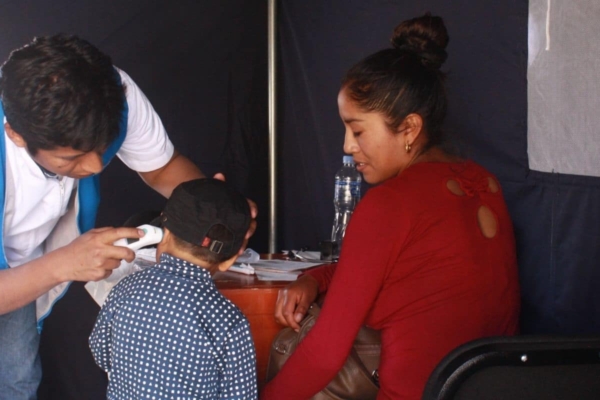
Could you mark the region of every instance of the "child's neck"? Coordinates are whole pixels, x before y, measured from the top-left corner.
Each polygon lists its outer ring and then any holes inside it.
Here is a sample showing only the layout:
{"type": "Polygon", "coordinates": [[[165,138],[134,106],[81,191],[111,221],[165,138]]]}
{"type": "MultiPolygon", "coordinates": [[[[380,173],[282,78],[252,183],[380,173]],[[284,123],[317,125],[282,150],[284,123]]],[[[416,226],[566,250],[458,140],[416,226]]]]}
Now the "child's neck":
{"type": "MultiPolygon", "coordinates": [[[[167,253],[173,256],[188,262],[197,266],[200,268],[208,270],[212,275],[217,271],[218,267],[212,265],[206,261],[198,258],[186,252],[184,252],[175,247],[171,246],[166,249],[162,249],[161,253],[167,253]]],[[[157,259],[159,259],[160,255],[157,255],[157,259]]]]}

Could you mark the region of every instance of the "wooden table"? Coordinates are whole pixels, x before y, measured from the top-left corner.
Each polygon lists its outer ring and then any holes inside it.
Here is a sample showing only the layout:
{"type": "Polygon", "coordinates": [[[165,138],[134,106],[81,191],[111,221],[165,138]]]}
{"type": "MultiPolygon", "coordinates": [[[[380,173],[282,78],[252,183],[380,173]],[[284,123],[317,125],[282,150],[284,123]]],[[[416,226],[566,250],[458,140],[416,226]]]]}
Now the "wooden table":
{"type": "Polygon", "coordinates": [[[223,295],[239,307],[248,319],[256,350],[258,386],[260,390],[265,383],[270,347],[274,337],[283,327],[274,320],[274,308],[279,290],[290,282],[282,281],[261,281],[254,275],[246,275],[234,272],[217,272],[213,277],[217,287],[223,295]]]}

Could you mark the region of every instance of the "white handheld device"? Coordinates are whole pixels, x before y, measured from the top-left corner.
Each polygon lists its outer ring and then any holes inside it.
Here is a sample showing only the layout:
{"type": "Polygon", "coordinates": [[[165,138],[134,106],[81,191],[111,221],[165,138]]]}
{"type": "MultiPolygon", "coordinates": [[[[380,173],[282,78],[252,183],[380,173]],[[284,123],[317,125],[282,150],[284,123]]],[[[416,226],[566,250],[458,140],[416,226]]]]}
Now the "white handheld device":
{"type": "Polygon", "coordinates": [[[134,251],[136,251],[143,247],[159,243],[162,239],[163,235],[163,231],[161,228],[154,226],[145,224],[137,227],[145,232],[144,236],[140,238],[122,238],[112,243],[116,246],[120,246],[127,247],[134,251]]]}

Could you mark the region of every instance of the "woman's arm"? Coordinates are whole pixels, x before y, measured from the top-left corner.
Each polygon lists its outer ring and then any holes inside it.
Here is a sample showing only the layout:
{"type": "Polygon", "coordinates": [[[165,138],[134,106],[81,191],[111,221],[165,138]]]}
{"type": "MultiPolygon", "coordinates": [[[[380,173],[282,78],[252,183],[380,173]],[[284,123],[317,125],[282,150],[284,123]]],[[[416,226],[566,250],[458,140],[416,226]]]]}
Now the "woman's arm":
{"type": "Polygon", "coordinates": [[[397,197],[384,188],[375,188],[360,203],[352,218],[345,237],[341,257],[332,280],[328,288],[325,302],[315,325],[290,358],[279,373],[266,387],[261,395],[261,399],[307,399],[327,385],[343,365],[353,344],[356,334],[365,321],[384,283],[389,268],[397,257],[409,229],[409,222],[400,208],[397,197]]]}
{"type": "Polygon", "coordinates": [[[299,323],[303,319],[312,303],[316,300],[318,295],[326,292],[328,286],[335,271],[337,263],[318,267],[299,276],[298,279],[279,291],[274,313],[275,319],[279,324],[290,327],[298,332],[300,328],[299,323]]]}
{"type": "Polygon", "coordinates": [[[303,275],[307,275],[313,277],[318,283],[318,289],[319,295],[326,292],[333,277],[337,267],[337,262],[332,264],[328,264],[305,272],[303,275]]]}

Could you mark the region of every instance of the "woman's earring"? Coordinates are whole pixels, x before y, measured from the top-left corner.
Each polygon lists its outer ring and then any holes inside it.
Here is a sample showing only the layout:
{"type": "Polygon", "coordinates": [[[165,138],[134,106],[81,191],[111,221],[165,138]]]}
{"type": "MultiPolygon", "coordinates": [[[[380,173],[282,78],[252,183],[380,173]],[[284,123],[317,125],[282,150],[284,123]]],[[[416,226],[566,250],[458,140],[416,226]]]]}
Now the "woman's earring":
{"type": "Polygon", "coordinates": [[[411,149],[412,148],[410,143],[408,142],[406,142],[405,147],[406,153],[410,153],[411,149]]]}

